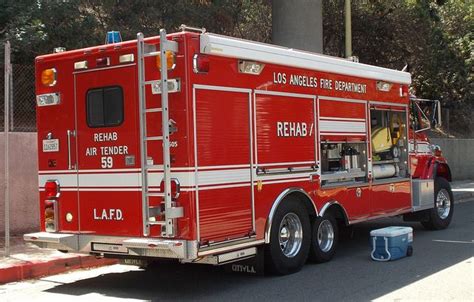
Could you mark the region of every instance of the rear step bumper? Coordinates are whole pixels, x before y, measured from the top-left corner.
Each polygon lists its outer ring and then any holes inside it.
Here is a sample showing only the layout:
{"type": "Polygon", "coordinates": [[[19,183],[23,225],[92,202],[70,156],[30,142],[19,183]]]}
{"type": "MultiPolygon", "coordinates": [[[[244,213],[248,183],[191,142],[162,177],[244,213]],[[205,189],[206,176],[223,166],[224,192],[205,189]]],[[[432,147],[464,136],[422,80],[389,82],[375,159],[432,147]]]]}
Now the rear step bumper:
{"type": "Polygon", "coordinates": [[[169,258],[192,261],[198,257],[198,246],[197,241],[175,240],[169,239],[147,238],[138,238],[122,237],[59,233],[39,232],[24,235],[24,240],[32,243],[42,248],[48,248],[83,253],[113,254],[120,255],[139,256],[169,258]]]}

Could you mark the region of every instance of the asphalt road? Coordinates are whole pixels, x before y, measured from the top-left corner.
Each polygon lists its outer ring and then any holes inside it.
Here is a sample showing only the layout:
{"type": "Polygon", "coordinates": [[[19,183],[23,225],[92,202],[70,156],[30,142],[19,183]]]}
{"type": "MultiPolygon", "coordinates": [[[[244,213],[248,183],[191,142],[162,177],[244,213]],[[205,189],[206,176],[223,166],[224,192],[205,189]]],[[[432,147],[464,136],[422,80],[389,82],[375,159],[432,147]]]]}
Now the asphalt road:
{"type": "Polygon", "coordinates": [[[132,299],[145,300],[268,301],[365,301],[378,299],[383,301],[438,300],[474,301],[474,200],[455,205],[454,217],[451,226],[445,231],[426,231],[417,223],[405,223],[396,218],[361,224],[354,227],[353,236],[343,239],[335,257],[331,262],[323,264],[307,264],[301,272],[292,275],[280,277],[269,276],[265,277],[244,275],[225,272],[221,268],[204,265],[185,265],[170,263],[142,270],[133,266],[116,265],[109,267],[77,271],[61,275],[46,277],[39,280],[0,285],[0,301],[44,300],[51,301],[87,300],[91,301],[102,300],[132,299]],[[369,230],[390,225],[408,225],[414,227],[414,255],[410,257],[391,262],[375,262],[370,259],[369,230]]]}

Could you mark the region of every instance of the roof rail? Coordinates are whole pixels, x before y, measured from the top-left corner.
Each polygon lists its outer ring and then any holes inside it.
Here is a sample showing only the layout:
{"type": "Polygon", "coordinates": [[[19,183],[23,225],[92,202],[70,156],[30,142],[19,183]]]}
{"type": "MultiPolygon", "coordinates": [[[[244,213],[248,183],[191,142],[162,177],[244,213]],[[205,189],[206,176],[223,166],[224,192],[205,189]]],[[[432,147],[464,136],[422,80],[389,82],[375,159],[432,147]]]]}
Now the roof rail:
{"type": "Polygon", "coordinates": [[[188,26],[184,24],[183,24],[179,27],[183,32],[186,31],[190,31],[204,33],[206,32],[206,29],[204,27],[200,28],[188,26]]]}

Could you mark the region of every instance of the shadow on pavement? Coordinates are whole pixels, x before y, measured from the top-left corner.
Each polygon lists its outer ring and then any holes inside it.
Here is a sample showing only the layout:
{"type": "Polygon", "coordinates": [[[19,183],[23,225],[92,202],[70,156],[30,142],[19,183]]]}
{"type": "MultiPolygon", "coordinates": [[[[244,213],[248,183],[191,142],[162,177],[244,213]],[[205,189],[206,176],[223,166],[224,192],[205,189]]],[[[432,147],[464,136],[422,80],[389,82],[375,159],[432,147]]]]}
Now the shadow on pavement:
{"type": "Polygon", "coordinates": [[[338,252],[332,261],[324,264],[307,264],[301,272],[289,276],[277,277],[272,276],[260,277],[227,273],[220,268],[204,265],[183,265],[176,263],[166,263],[149,268],[144,271],[134,271],[123,273],[113,273],[64,285],[58,285],[47,292],[81,296],[94,292],[105,296],[132,299],[163,300],[273,300],[350,301],[371,300],[384,295],[472,257],[474,252],[473,235],[474,225],[473,221],[474,201],[456,205],[455,216],[449,229],[440,231],[426,231],[417,223],[406,223],[397,218],[386,219],[354,226],[352,237],[343,239],[338,248],[338,252]],[[370,258],[369,234],[370,230],[391,225],[405,225],[414,227],[414,253],[412,257],[390,262],[373,262],[370,258]]]}

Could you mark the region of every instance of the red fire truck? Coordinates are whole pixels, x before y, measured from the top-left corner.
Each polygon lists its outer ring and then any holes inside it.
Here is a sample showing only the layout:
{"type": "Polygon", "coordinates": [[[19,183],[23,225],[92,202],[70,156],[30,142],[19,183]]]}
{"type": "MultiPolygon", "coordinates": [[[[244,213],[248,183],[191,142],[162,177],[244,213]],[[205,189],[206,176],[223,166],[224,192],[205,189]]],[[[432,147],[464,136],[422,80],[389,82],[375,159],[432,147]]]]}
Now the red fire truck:
{"type": "Polygon", "coordinates": [[[454,212],[450,170],[438,147],[431,145],[423,133],[425,118],[418,99],[409,99],[410,73],[367,65],[338,58],[218,35],[183,26],[183,31],[167,35],[163,29],[158,37],[145,38],[140,32],[135,40],[40,56],[36,58],[36,80],[41,232],[25,235],[24,239],[42,247],[127,259],[173,258],[183,263],[223,264],[250,258],[261,252],[268,270],[278,274],[297,272],[308,259],[318,262],[330,261],[335,252],[341,227],[383,217],[403,215],[410,220],[417,220],[430,230],[448,227],[454,212]]]}

